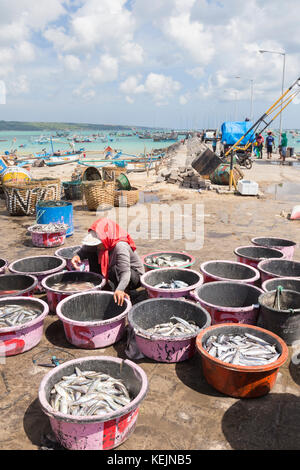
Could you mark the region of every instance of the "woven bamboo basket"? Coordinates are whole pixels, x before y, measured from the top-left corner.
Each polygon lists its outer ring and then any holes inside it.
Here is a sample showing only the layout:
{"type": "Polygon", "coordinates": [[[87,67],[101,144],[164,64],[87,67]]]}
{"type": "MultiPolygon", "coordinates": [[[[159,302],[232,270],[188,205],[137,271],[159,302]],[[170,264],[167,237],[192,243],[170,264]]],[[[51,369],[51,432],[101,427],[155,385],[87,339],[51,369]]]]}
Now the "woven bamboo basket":
{"type": "Polygon", "coordinates": [[[117,190],[114,191],[114,203],[115,207],[127,207],[132,206],[138,203],[139,199],[139,191],[137,188],[133,188],[129,191],[117,190]]]}
{"type": "Polygon", "coordinates": [[[103,167],[104,177],[105,180],[107,181],[115,179],[122,173],[126,173],[126,169],[124,168],[119,167],[115,166],[106,166],[108,167],[103,167]]]}
{"type": "Polygon", "coordinates": [[[87,206],[90,211],[103,210],[107,210],[111,209],[114,205],[114,196],[115,184],[114,182],[96,181],[83,181],[82,184],[82,190],[83,200],[85,199],[87,206]]]}
{"type": "Polygon", "coordinates": [[[61,193],[61,184],[59,179],[47,179],[41,180],[32,180],[29,182],[16,183],[10,182],[3,184],[3,187],[7,209],[11,216],[22,216],[35,215],[37,203],[42,200],[59,200],[61,193]]]}
{"type": "Polygon", "coordinates": [[[91,166],[85,169],[84,169],[81,175],[81,179],[83,182],[90,181],[100,181],[102,178],[101,173],[98,168],[91,166]]]}

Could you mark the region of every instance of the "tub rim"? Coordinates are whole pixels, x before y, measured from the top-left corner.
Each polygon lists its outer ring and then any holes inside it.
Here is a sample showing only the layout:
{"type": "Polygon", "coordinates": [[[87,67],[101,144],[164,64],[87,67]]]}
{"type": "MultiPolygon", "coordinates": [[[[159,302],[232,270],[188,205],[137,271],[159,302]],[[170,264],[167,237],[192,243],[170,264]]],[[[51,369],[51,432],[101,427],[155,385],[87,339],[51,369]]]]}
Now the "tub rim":
{"type": "Polygon", "coordinates": [[[106,279],[101,274],[89,272],[71,271],[65,271],[63,272],[54,273],[49,275],[48,275],[42,279],[41,284],[43,288],[44,288],[46,292],[49,291],[55,293],[55,294],[72,295],[79,293],[84,293],[92,291],[98,289],[102,289],[106,284],[106,279]],[[84,291],[79,292],[77,291],[68,291],[68,292],[55,289],[52,288],[47,285],[46,284],[49,279],[50,278],[60,274],[65,275],[71,275],[75,273],[81,275],[81,274],[85,274],[94,275],[100,278],[101,278],[101,282],[99,285],[95,285],[94,288],[84,291]]]}
{"type": "Polygon", "coordinates": [[[260,273],[257,269],[253,267],[237,261],[225,260],[210,260],[205,262],[200,265],[200,268],[203,274],[206,276],[212,277],[218,280],[223,281],[226,279],[229,281],[237,282],[247,284],[254,282],[260,279],[260,273]],[[244,280],[234,279],[221,277],[210,273],[206,270],[206,266],[211,263],[218,263],[216,262],[228,264],[233,264],[248,268],[254,272],[256,274],[252,277],[244,280]]]}
{"type": "Polygon", "coordinates": [[[183,265],[179,267],[181,268],[185,268],[194,265],[196,260],[195,257],[185,252],[175,251],[158,251],[160,252],[155,252],[144,255],[141,256],[141,260],[144,266],[145,267],[151,269],[163,269],[163,266],[162,268],[158,266],[146,263],[145,258],[155,255],[164,254],[168,254],[183,255],[190,259],[190,261],[186,261],[188,262],[183,265]]]}
{"type": "Polygon", "coordinates": [[[190,301],[171,298],[158,298],[154,299],[147,299],[133,306],[130,310],[128,314],[128,322],[131,328],[133,328],[135,334],[140,337],[147,340],[153,341],[180,342],[190,340],[197,337],[199,332],[184,335],[175,337],[173,336],[162,336],[154,334],[148,333],[143,329],[138,326],[132,318],[135,310],[141,305],[151,302],[158,302],[169,301],[178,303],[179,302],[189,303],[199,309],[204,313],[206,317],[206,321],[204,325],[200,330],[201,331],[205,328],[211,324],[211,317],[209,313],[206,309],[201,306],[190,301]]]}
{"type": "Polygon", "coordinates": [[[57,256],[45,255],[38,255],[36,256],[31,256],[23,258],[16,260],[9,264],[8,268],[10,272],[17,274],[27,274],[36,276],[43,275],[45,276],[53,273],[53,274],[65,268],[67,263],[66,264],[66,260],[62,258],[57,256]],[[18,271],[14,269],[13,265],[18,262],[30,259],[34,259],[32,258],[57,258],[61,260],[61,265],[55,268],[45,271],[27,271],[29,272],[18,271]],[[47,274],[42,274],[45,273],[47,274]]]}
{"type": "Polygon", "coordinates": [[[61,258],[65,260],[70,260],[73,258],[66,258],[58,253],[59,251],[69,249],[76,248],[80,249],[82,245],[71,245],[73,246],[65,247],[67,246],[63,247],[62,247],[55,251],[55,257],[57,257],[61,258]]]}
{"type": "Polygon", "coordinates": [[[48,304],[44,301],[34,297],[11,296],[9,297],[4,297],[0,298],[0,305],[1,307],[1,302],[6,301],[11,301],[16,300],[36,303],[40,304],[43,308],[43,310],[39,316],[31,321],[21,325],[17,325],[9,327],[0,327],[0,335],[7,333],[14,332],[20,332],[24,329],[27,329],[38,324],[38,323],[43,322],[45,318],[49,312],[49,308],[48,304]]]}
{"type": "MultiPolygon", "coordinates": [[[[300,269],[300,261],[297,261],[286,259],[269,258],[261,261],[260,262],[257,267],[262,273],[266,275],[271,276],[274,278],[280,278],[284,276],[282,276],[278,274],[273,273],[269,271],[264,268],[264,264],[271,261],[284,262],[298,264],[300,269]]],[[[299,277],[298,277],[294,275],[292,276],[287,276],[285,275],[284,277],[300,279],[300,274],[299,277]]]]}
{"type": "MultiPolygon", "coordinates": [[[[33,282],[33,285],[25,289],[19,291],[19,295],[18,296],[23,296],[23,294],[35,289],[36,288],[38,284],[38,280],[36,276],[29,274],[14,273],[10,273],[8,274],[4,274],[0,275],[0,280],[2,276],[13,276],[11,277],[18,276],[26,276],[32,278],[33,282]]],[[[0,300],[5,297],[8,297],[8,295],[4,295],[3,298],[0,294],[0,300]]],[[[13,294],[15,295],[12,296],[17,297],[17,295],[13,294]]]]}
{"type": "MultiPolygon", "coordinates": [[[[272,313],[278,314],[282,313],[286,314],[291,313],[290,310],[278,310],[272,307],[266,306],[266,305],[261,303],[261,299],[267,295],[268,294],[270,294],[274,292],[276,293],[276,290],[272,290],[272,291],[265,292],[262,294],[261,295],[258,300],[261,307],[261,308],[264,307],[272,311],[272,313]]],[[[293,291],[290,289],[284,289],[285,292],[290,292],[298,295],[300,300],[300,292],[293,291]]],[[[296,314],[300,314],[300,307],[296,309],[292,309],[296,314]]]]}
{"type": "Polygon", "coordinates": [[[251,239],[251,243],[255,244],[253,245],[263,246],[265,245],[259,245],[259,242],[256,240],[263,239],[280,240],[285,241],[289,243],[288,245],[274,245],[274,247],[278,247],[283,248],[292,247],[290,246],[296,247],[298,243],[291,240],[279,237],[273,237],[261,236],[259,237],[255,237],[251,239]]]}
{"type": "Polygon", "coordinates": [[[195,290],[195,289],[203,284],[203,275],[200,273],[194,270],[187,270],[184,268],[170,267],[166,267],[168,268],[160,268],[159,271],[177,270],[185,273],[193,273],[199,276],[199,281],[195,284],[187,286],[182,288],[176,289],[172,289],[156,288],[151,286],[145,282],[145,278],[153,273],[154,270],[149,271],[143,274],[140,279],[141,284],[147,289],[151,290],[155,292],[162,293],[170,292],[175,293],[186,293],[186,292],[195,290]]]}
{"type": "Polygon", "coordinates": [[[262,289],[259,287],[246,283],[235,281],[217,281],[213,282],[204,284],[198,288],[195,292],[195,298],[196,296],[198,302],[203,302],[203,303],[211,308],[217,309],[221,309],[224,311],[232,312],[236,313],[240,312],[242,313],[246,312],[255,308],[259,309],[259,304],[252,304],[248,306],[242,307],[233,307],[219,306],[200,299],[197,290],[205,286],[218,285],[222,283],[231,284],[245,285],[251,288],[253,288],[257,290],[261,293],[263,293],[262,289]]]}
{"type": "MultiPolygon", "coordinates": [[[[270,290],[266,290],[266,285],[272,281],[279,279],[282,280],[294,280],[299,281],[299,286],[300,284],[300,278],[294,277],[281,277],[279,278],[273,278],[265,280],[262,284],[262,286],[261,286],[265,293],[266,292],[271,292],[270,290]]],[[[287,290],[292,290],[293,289],[289,289],[287,290]]],[[[296,292],[298,291],[293,291],[296,292]]],[[[286,290],[288,289],[284,289],[286,290]]]]}
{"type": "Polygon", "coordinates": [[[79,296],[86,295],[100,295],[105,294],[109,295],[113,297],[114,293],[107,291],[96,291],[88,291],[71,295],[67,297],[59,302],[56,308],[56,313],[57,315],[63,323],[67,323],[75,326],[94,327],[99,327],[109,325],[120,321],[124,319],[127,315],[132,306],[131,301],[125,298],[124,301],[127,305],[124,311],[120,314],[112,318],[106,320],[98,321],[85,321],[87,322],[73,320],[69,318],[64,316],[61,310],[64,304],[79,296]]]}
{"type": "Polygon", "coordinates": [[[122,359],[117,357],[107,356],[89,356],[87,357],[77,358],[66,362],[54,368],[45,375],[40,384],[38,392],[38,398],[42,409],[46,415],[54,419],[68,423],[85,424],[110,421],[125,415],[138,408],[148,392],[149,385],[147,376],[143,369],[132,361],[127,359],[122,359]],[[62,413],[53,409],[46,398],[45,387],[52,375],[56,374],[58,370],[62,370],[71,365],[77,366],[83,362],[94,361],[94,360],[99,361],[115,362],[121,364],[127,363],[134,370],[135,374],[138,374],[142,380],[141,389],[137,396],[127,405],[120,409],[107,414],[103,416],[76,416],[62,413]]]}
{"type": "Polygon", "coordinates": [[[40,232],[32,229],[38,225],[50,225],[48,224],[35,224],[31,226],[26,230],[30,233],[33,234],[39,234],[44,235],[42,234],[51,235],[59,235],[63,236],[67,232],[68,228],[58,230],[54,232],[40,232]]]}
{"type": "Polygon", "coordinates": [[[243,246],[240,246],[236,248],[235,247],[234,254],[238,257],[242,257],[250,260],[259,262],[264,260],[275,259],[286,259],[286,255],[280,250],[276,248],[271,247],[267,247],[259,245],[247,245],[243,246]],[[239,253],[237,251],[244,248],[258,248],[269,249],[277,252],[281,254],[282,256],[278,258],[263,258],[265,257],[257,258],[253,257],[239,253]]]}
{"type": "Polygon", "coordinates": [[[288,347],[284,341],[280,337],[274,333],[270,331],[254,325],[248,325],[236,323],[225,323],[221,324],[213,325],[204,330],[200,332],[196,339],[196,347],[201,356],[213,363],[225,369],[240,373],[243,372],[247,373],[256,372],[262,372],[271,371],[280,367],[287,361],[289,352],[288,347]],[[270,364],[254,366],[244,366],[226,363],[210,355],[205,349],[202,344],[202,339],[205,333],[206,334],[208,330],[212,331],[216,329],[224,328],[227,327],[250,328],[254,331],[260,331],[277,340],[281,345],[282,351],[278,359],[270,364]]]}

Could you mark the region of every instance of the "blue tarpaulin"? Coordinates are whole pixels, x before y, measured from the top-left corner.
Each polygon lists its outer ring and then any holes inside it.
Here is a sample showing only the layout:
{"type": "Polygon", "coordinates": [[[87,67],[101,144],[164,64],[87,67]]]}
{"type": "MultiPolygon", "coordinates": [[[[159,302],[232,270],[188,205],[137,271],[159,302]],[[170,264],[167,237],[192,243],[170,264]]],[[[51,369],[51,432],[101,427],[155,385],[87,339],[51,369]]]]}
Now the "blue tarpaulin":
{"type": "MultiPolygon", "coordinates": [[[[222,143],[226,143],[228,145],[233,145],[252,127],[253,123],[249,121],[245,121],[241,122],[224,122],[221,127],[222,143]]],[[[255,135],[253,129],[240,143],[240,145],[246,145],[249,141],[254,143],[255,139],[255,135]]]]}

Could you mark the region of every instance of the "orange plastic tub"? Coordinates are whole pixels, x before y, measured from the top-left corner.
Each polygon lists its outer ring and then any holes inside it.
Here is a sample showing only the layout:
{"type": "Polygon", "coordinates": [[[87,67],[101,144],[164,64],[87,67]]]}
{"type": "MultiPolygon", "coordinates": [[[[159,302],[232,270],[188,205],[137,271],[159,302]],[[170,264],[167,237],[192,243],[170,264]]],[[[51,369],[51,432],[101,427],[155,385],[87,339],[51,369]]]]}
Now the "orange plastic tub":
{"type": "Polygon", "coordinates": [[[196,340],[196,347],[201,356],[202,361],[203,373],[207,382],[218,391],[227,395],[238,398],[252,398],[266,395],[272,388],[276,381],[278,370],[286,361],[288,357],[288,347],[280,337],[269,331],[252,325],[247,325],[232,323],[228,323],[221,325],[217,325],[211,326],[201,331],[196,340]],[[211,335],[228,334],[242,334],[246,332],[272,343],[276,345],[276,347],[281,354],[277,360],[272,363],[260,366],[244,366],[229,364],[213,357],[204,349],[203,345],[211,335]]]}

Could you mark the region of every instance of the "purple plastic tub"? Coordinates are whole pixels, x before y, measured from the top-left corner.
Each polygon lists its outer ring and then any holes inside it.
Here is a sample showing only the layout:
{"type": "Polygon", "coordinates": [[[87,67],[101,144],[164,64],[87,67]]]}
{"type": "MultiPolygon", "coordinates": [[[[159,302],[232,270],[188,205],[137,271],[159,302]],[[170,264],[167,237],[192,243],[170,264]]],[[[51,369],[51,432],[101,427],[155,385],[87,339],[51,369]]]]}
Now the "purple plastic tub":
{"type": "Polygon", "coordinates": [[[257,268],[260,261],[267,259],[274,258],[285,259],[285,254],[280,250],[273,248],[269,248],[261,246],[243,246],[235,249],[234,252],[237,257],[237,261],[244,264],[257,268]]]}
{"type": "Polygon", "coordinates": [[[79,292],[75,290],[67,292],[58,290],[53,288],[53,285],[59,282],[71,282],[75,281],[84,282],[91,282],[95,285],[93,288],[86,291],[83,291],[79,293],[91,291],[96,289],[99,290],[105,286],[106,282],[105,278],[101,275],[96,273],[84,272],[72,271],[74,272],[63,272],[56,274],[52,274],[44,278],[41,283],[43,288],[47,294],[47,300],[51,313],[55,313],[58,303],[64,299],[79,292]]]}
{"type": "Polygon", "coordinates": [[[272,259],[268,260],[261,261],[258,265],[261,275],[261,282],[264,283],[267,279],[286,277],[296,278],[300,278],[300,262],[288,260],[272,259]]]}
{"type": "Polygon", "coordinates": [[[48,305],[43,301],[35,298],[25,297],[20,297],[6,297],[0,299],[0,307],[7,305],[14,305],[27,306],[40,311],[39,317],[23,325],[10,327],[0,328],[0,356],[11,356],[19,354],[29,350],[36,346],[41,340],[43,332],[44,320],[49,311],[48,305]]]}
{"type": "Polygon", "coordinates": [[[52,429],[57,439],[61,445],[70,450],[107,450],[115,448],[128,439],[136,427],[140,404],[144,399],[148,391],[148,379],[142,368],[130,361],[114,357],[100,356],[91,356],[66,362],[52,370],[44,377],[40,385],[38,397],[42,410],[49,418],[52,429]],[[51,389],[64,376],[71,375],[77,366],[81,371],[92,370],[105,373],[123,381],[130,394],[132,401],[121,409],[103,416],[74,416],[55,411],[49,403],[51,389]]]}
{"type": "Polygon", "coordinates": [[[295,247],[297,246],[297,243],[293,241],[287,239],[283,239],[274,237],[257,237],[252,239],[251,238],[251,243],[258,246],[262,246],[270,248],[274,248],[279,250],[283,252],[287,260],[291,260],[293,259],[295,247]]]}
{"type": "Polygon", "coordinates": [[[121,339],[125,331],[125,326],[128,312],[131,307],[130,301],[125,299],[123,306],[118,306],[114,300],[114,293],[110,292],[93,291],[70,296],[60,302],[57,306],[57,314],[63,323],[65,334],[68,341],[75,346],[84,349],[94,349],[106,347],[115,343],[121,339]]]}
{"type": "Polygon", "coordinates": [[[38,283],[38,279],[34,276],[22,274],[6,274],[0,276],[0,297],[14,296],[29,296],[29,297],[33,296],[34,291],[38,283]]]}
{"type": "Polygon", "coordinates": [[[286,277],[284,278],[276,278],[270,279],[266,281],[262,284],[262,288],[265,292],[269,292],[277,289],[278,285],[283,287],[283,289],[294,291],[300,293],[300,279],[298,278],[292,278],[286,277]]]}
{"type": "MultiPolygon", "coordinates": [[[[55,252],[55,256],[65,259],[66,263],[66,266],[67,270],[72,271],[76,271],[71,262],[72,258],[74,257],[81,247],[80,245],[76,245],[78,246],[73,246],[61,248],[55,252]]],[[[79,271],[89,272],[89,264],[87,260],[85,260],[80,264],[80,268],[79,271]]]]}
{"type": "Polygon", "coordinates": [[[15,261],[10,264],[8,268],[10,272],[18,274],[29,274],[35,276],[38,280],[38,284],[36,288],[35,292],[39,293],[44,291],[41,285],[42,279],[51,274],[57,273],[63,270],[66,266],[66,262],[64,259],[53,256],[38,256],[23,258],[15,261]]]}
{"type": "Polygon", "coordinates": [[[192,291],[193,291],[203,283],[203,278],[201,274],[193,270],[181,268],[163,268],[161,269],[151,270],[141,276],[141,283],[147,290],[149,298],[176,298],[189,296],[192,291]],[[188,287],[177,289],[166,289],[153,287],[162,282],[170,282],[173,280],[179,280],[187,283],[188,287]]]}
{"type": "Polygon", "coordinates": [[[208,261],[200,265],[201,272],[203,273],[204,283],[208,283],[218,281],[237,281],[254,285],[260,278],[260,274],[258,270],[253,267],[238,262],[228,261],[214,260],[216,261],[208,261]]]}
{"type": "Polygon", "coordinates": [[[0,259],[0,275],[5,273],[6,269],[8,265],[8,262],[6,260],[2,259],[0,259]]]}
{"type": "Polygon", "coordinates": [[[137,304],[131,309],[128,315],[128,321],[135,334],[136,343],[140,351],[146,356],[159,362],[168,362],[166,363],[180,362],[189,359],[195,354],[196,348],[196,338],[199,333],[189,334],[179,337],[164,337],[150,333],[146,330],[158,324],[171,322],[171,316],[177,316],[187,321],[192,320],[197,324],[200,330],[209,327],[211,322],[209,313],[204,309],[195,303],[187,301],[175,299],[167,299],[161,298],[147,300],[137,304]]]}
{"type": "Polygon", "coordinates": [[[146,263],[146,259],[161,255],[170,255],[175,257],[178,258],[184,262],[184,264],[179,268],[183,268],[188,269],[195,263],[195,258],[191,255],[187,253],[183,252],[169,251],[159,251],[161,252],[157,252],[146,254],[148,255],[143,255],[141,258],[143,264],[146,272],[150,270],[157,269],[162,269],[158,266],[153,264],[150,264],[146,263]]]}
{"type": "Polygon", "coordinates": [[[258,301],[259,296],[264,292],[259,288],[255,286],[238,282],[229,282],[219,281],[205,284],[196,290],[195,295],[195,299],[208,311],[211,316],[212,321],[212,325],[222,323],[242,323],[256,325],[260,307],[258,301]]]}

